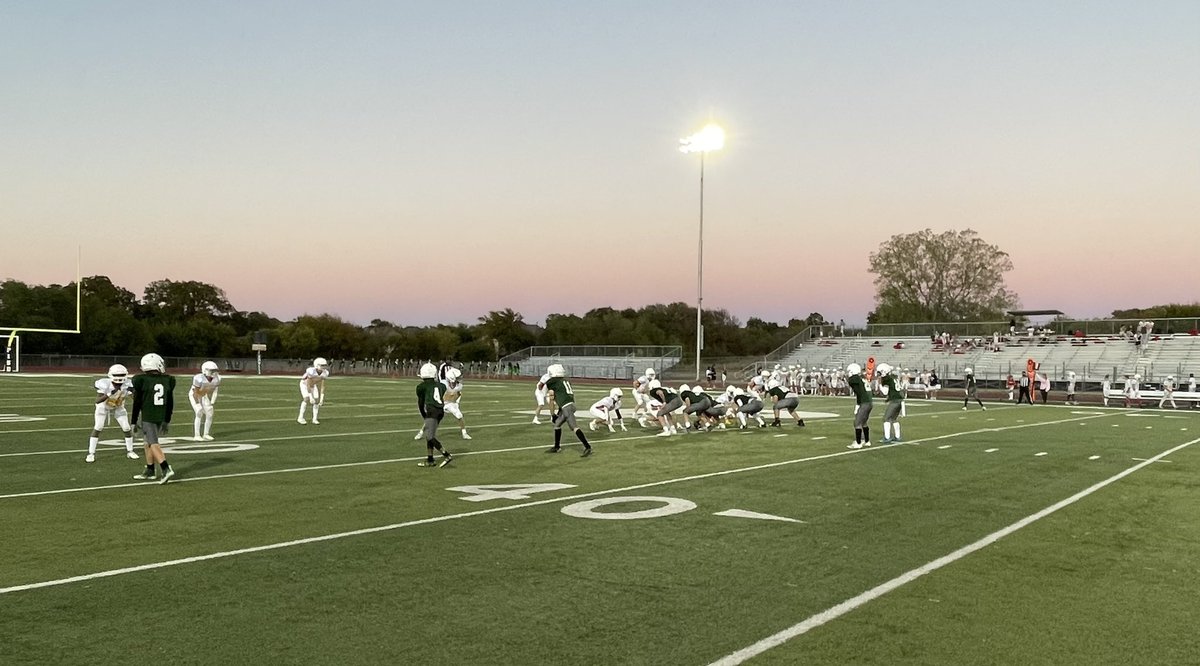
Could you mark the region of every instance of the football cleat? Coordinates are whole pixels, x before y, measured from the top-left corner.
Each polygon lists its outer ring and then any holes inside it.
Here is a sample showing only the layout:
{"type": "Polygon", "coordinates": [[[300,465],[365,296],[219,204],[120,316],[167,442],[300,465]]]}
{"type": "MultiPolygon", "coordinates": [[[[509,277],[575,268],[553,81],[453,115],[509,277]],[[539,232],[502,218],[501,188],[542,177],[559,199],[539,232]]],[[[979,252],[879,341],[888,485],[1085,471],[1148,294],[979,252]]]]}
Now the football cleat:
{"type": "Polygon", "coordinates": [[[317,425],[321,424],[320,423],[315,417],[312,421],[312,424],[317,425]]]}
{"type": "Polygon", "coordinates": [[[439,468],[444,467],[451,463],[453,456],[448,453],[444,453],[443,458],[438,465],[439,468]]]}
{"type": "Polygon", "coordinates": [[[93,463],[95,460],[95,455],[90,453],[86,455],[85,459],[85,463],[93,463]]]}
{"type": "MultiPolygon", "coordinates": [[[[127,458],[133,460],[137,460],[141,457],[138,454],[132,451],[127,451],[127,458]]],[[[91,462],[90,460],[87,462],[91,462]]]]}
{"type": "Polygon", "coordinates": [[[593,448],[591,446],[587,446],[584,450],[581,455],[581,457],[587,457],[591,456],[593,452],[593,448]]]}
{"type": "Polygon", "coordinates": [[[860,449],[864,446],[860,443],[855,442],[847,446],[847,448],[852,449],[860,449]]]}
{"type": "Polygon", "coordinates": [[[144,473],[137,475],[133,476],[133,480],[153,480],[157,477],[152,473],[144,473]]]}
{"type": "Polygon", "coordinates": [[[301,417],[297,419],[297,423],[302,425],[306,425],[307,421],[302,417],[301,417]]]}
{"type": "Polygon", "coordinates": [[[466,431],[462,431],[462,438],[465,440],[471,440],[472,438],[466,431]]]}
{"type": "Polygon", "coordinates": [[[418,431],[418,433],[414,436],[413,440],[419,440],[423,438],[424,436],[423,429],[422,431],[418,431]]]}
{"type": "Polygon", "coordinates": [[[213,441],[214,437],[206,434],[201,438],[205,441],[213,441]]]}
{"type": "Polygon", "coordinates": [[[545,451],[545,453],[551,454],[555,454],[560,452],[561,451],[561,447],[557,446],[545,451]]]}
{"type": "Polygon", "coordinates": [[[159,484],[165,484],[173,477],[175,473],[173,468],[168,468],[159,480],[159,484]]]}

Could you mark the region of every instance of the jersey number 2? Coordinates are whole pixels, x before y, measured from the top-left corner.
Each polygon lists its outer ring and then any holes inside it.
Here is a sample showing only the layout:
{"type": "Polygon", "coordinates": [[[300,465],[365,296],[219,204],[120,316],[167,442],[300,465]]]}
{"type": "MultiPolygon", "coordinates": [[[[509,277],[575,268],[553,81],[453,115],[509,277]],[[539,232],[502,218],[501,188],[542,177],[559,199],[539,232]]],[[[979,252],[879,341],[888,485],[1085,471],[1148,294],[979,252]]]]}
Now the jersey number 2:
{"type": "Polygon", "coordinates": [[[154,389],[153,404],[159,406],[164,405],[165,386],[161,384],[156,384],[154,389]]]}

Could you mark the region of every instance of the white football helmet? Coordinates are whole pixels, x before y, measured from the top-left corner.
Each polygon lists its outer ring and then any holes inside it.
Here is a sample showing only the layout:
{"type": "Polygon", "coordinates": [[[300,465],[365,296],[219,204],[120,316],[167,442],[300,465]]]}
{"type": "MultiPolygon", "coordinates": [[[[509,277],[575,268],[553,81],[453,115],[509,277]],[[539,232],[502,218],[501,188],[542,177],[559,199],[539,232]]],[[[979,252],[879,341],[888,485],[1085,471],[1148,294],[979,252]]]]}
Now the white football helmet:
{"type": "Polygon", "coordinates": [[[771,373],[768,370],[764,369],[760,372],[760,376],[764,378],[764,379],[769,377],[771,373]]]}
{"type": "Polygon", "coordinates": [[[777,388],[782,384],[777,380],[771,380],[767,385],[767,389],[769,390],[777,388]]]}
{"type": "Polygon", "coordinates": [[[656,376],[656,372],[654,368],[648,368],[645,373],[647,377],[653,378],[656,376]]]}
{"type": "Polygon", "coordinates": [[[155,353],[150,353],[143,356],[140,361],[140,367],[143,372],[149,372],[154,371],[161,372],[165,372],[165,361],[161,356],[155,353]]]}
{"type": "Polygon", "coordinates": [[[1172,375],[1168,375],[1166,378],[1166,380],[1172,381],[1174,380],[1174,376],[1172,375]]]}
{"type": "Polygon", "coordinates": [[[889,364],[885,363],[881,363],[876,366],[876,371],[878,375],[882,376],[890,374],[892,370],[892,368],[889,364]]]}
{"type": "Polygon", "coordinates": [[[423,379],[434,379],[437,375],[437,367],[431,363],[424,363],[419,370],[419,377],[423,379]]]}
{"type": "Polygon", "coordinates": [[[447,381],[457,382],[461,377],[462,371],[457,368],[452,367],[447,369],[446,373],[446,377],[447,381]]]}
{"type": "Polygon", "coordinates": [[[732,385],[728,385],[725,390],[725,393],[731,397],[736,394],[737,389],[738,388],[732,385]]]}
{"type": "Polygon", "coordinates": [[[317,357],[313,362],[313,367],[319,371],[325,370],[328,366],[327,360],[323,357],[317,357]]]}
{"type": "Polygon", "coordinates": [[[547,370],[548,374],[552,377],[560,378],[565,377],[566,373],[565,368],[562,364],[556,363],[548,366],[547,370]]]}
{"type": "Polygon", "coordinates": [[[847,366],[846,370],[849,375],[859,375],[862,373],[862,369],[860,365],[856,363],[852,363],[847,366]]]}
{"type": "Polygon", "coordinates": [[[705,394],[705,390],[703,386],[698,385],[692,388],[693,392],[697,394],[705,394]]]}
{"type": "Polygon", "coordinates": [[[973,374],[973,372],[972,368],[968,367],[967,366],[964,370],[964,375],[968,375],[968,376],[973,374]]]}
{"type": "Polygon", "coordinates": [[[682,384],[679,389],[679,393],[682,393],[691,390],[690,386],[686,384],[682,384]]]}
{"type": "Polygon", "coordinates": [[[205,361],[201,367],[201,371],[207,378],[212,378],[218,374],[219,367],[214,361],[205,361]]]}
{"type": "Polygon", "coordinates": [[[119,364],[115,364],[110,367],[108,371],[108,377],[114,384],[119,385],[126,381],[128,374],[127,368],[123,365],[119,364]]]}
{"type": "Polygon", "coordinates": [[[653,379],[648,383],[649,390],[652,390],[661,388],[661,383],[658,379],[653,379]]]}
{"type": "Polygon", "coordinates": [[[612,388],[609,393],[609,397],[614,400],[620,399],[623,394],[622,389],[618,388],[612,388]]]}

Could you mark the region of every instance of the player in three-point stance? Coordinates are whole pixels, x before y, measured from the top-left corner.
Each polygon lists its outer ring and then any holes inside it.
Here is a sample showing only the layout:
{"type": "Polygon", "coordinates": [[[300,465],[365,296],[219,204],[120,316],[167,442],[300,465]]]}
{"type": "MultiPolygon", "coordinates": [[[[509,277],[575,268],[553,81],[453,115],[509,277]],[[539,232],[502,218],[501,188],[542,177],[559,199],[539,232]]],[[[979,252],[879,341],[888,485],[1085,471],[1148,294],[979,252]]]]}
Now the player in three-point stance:
{"type": "Polygon", "coordinates": [[[96,381],[94,385],[96,392],[94,428],[89,439],[88,452],[84,462],[90,463],[94,462],[100,433],[110,417],[116,419],[124,434],[127,458],[135,460],[139,457],[133,450],[133,435],[125,403],[130,394],[127,369],[122,364],[110,366],[107,377],[96,381]]]}
{"type": "Polygon", "coordinates": [[[173,393],[176,383],[175,377],[165,374],[165,363],[162,357],[154,352],[141,357],[140,366],[143,372],[133,378],[133,402],[131,421],[142,430],[145,442],[146,470],[142,474],[134,476],[134,480],[155,480],[155,464],[160,466],[161,476],[158,483],[165,484],[174,474],[159,443],[160,435],[167,436],[174,407],[173,393]]]}
{"type": "Polygon", "coordinates": [[[207,361],[202,364],[201,371],[193,377],[191,388],[188,394],[190,403],[195,415],[193,441],[210,441],[214,439],[211,434],[214,406],[218,396],[221,379],[216,362],[207,361]]]}
{"type": "Polygon", "coordinates": [[[804,421],[796,412],[799,402],[799,394],[786,389],[779,379],[771,379],[767,385],[767,394],[774,398],[773,411],[774,418],[770,425],[774,427],[781,427],[780,412],[787,411],[796,421],[797,427],[805,427],[804,421]]]}
{"type": "Polygon", "coordinates": [[[417,465],[423,467],[444,467],[452,461],[452,455],[444,449],[437,437],[437,429],[445,413],[443,397],[447,391],[446,386],[437,381],[437,367],[430,363],[424,363],[419,370],[421,381],[416,390],[418,408],[424,422],[422,430],[427,443],[427,459],[417,465]],[[435,461],[434,454],[435,449],[443,455],[440,463],[435,461]]]}
{"type": "Polygon", "coordinates": [[[605,424],[610,432],[614,432],[614,419],[619,425],[622,431],[628,431],[620,411],[621,406],[622,390],[614,387],[610,390],[609,395],[603,398],[592,405],[589,411],[593,418],[589,423],[589,429],[595,431],[601,423],[605,424]]]}
{"type": "Polygon", "coordinates": [[[317,357],[311,366],[307,368],[301,378],[299,386],[301,396],[301,400],[297,422],[302,425],[306,424],[305,413],[307,406],[312,405],[312,423],[316,425],[320,423],[318,419],[319,408],[323,403],[325,395],[324,381],[329,377],[328,362],[324,357],[317,357]]]}
{"type": "Polygon", "coordinates": [[[869,434],[869,418],[873,405],[873,396],[862,376],[862,367],[856,363],[852,363],[847,366],[847,383],[856,400],[854,415],[855,442],[847,447],[853,449],[858,449],[871,446],[869,434]]]}
{"type": "Polygon", "coordinates": [[[546,373],[551,377],[546,384],[548,390],[553,394],[555,403],[559,406],[553,422],[554,428],[554,446],[546,453],[558,453],[561,449],[562,426],[565,424],[571,427],[584,447],[581,457],[591,456],[593,450],[583,432],[576,423],[574,397],[570,383],[566,378],[566,372],[564,366],[556,363],[549,366],[546,373]]]}

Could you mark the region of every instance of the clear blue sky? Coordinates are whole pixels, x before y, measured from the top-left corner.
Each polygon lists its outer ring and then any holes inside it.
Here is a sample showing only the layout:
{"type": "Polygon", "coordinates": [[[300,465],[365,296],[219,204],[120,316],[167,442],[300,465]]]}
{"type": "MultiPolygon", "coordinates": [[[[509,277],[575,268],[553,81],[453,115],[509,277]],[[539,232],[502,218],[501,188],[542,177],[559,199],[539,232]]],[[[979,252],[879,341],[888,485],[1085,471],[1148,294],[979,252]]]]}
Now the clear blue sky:
{"type": "Polygon", "coordinates": [[[729,131],[727,148],[707,160],[705,305],[779,321],[817,310],[833,320],[862,321],[873,303],[865,256],[894,233],[971,227],[1011,254],[1016,268],[1007,278],[1027,307],[1057,307],[1077,316],[1102,315],[1116,308],[1195,299],[1200,205],[1200,2],[1144,2],[0,2],[0,215],[7,240],[27,248],[0,258],[0,277],[43,283],[71,279],[76,243],[84,246],[84,273],[102,273],[139,294],[148,281],[161,278],[204,280],[225,288],[235,306],[283,317],[326,310],[363,323],[376,316],[407,324],[471,321],[488,310],[512,307],[536,322],[549,313],[695,299],[698,158],[676,152],[678,138],[715,119],[729,131]],[[1115,279],[1125,259],[1141,265],[1139,280],[1115,279]]]}

